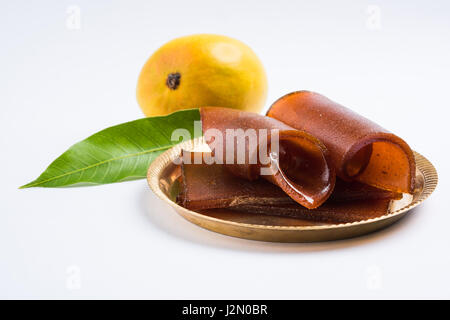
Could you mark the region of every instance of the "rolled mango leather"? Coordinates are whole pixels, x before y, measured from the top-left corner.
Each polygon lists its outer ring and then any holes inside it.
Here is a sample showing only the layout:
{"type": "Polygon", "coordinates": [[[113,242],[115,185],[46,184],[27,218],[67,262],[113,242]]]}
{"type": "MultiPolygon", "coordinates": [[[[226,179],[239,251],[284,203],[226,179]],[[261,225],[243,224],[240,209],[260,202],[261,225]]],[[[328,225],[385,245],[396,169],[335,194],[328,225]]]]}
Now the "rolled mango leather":
{"type": "Polygon", "coordinates": [[[335,173],[328,150],[320,140],[303,131],[295,129],[275,119],[253,113],[226,108],[212,107],[204,107],[200,109],[203,133],[206,141],[212,150],[214,156],[223,160],[223,164],[227,170],[236,176],[252,181],[261,177],[276,185],[295,201],[308,209],[316,208],[326,201],[332,192],[335,184],[335,173]],[[251,137],[256,138],[256,143],[251,143],[251,137]],[[274,139],[275,131],[279,139],[274,139]],[[263,162],[264,157],[269,160],[263,162]],[[278,141],[277,146],[274,141],[278,141]]]}
{"type": "Polygon", "coordinates": [[[416,168],[413,152],[406,142],[397,136],[369,120],[341,105],[317,93],[306,91],[299,91],[285,95],[274,103],[267,112],[267,116],[277,119],[297,129],[306,131],[321,140],[329,151],[337,176],[347,181],[355,180],[375,187],[400,193],[412,193],[414,189],[416,168]]]}

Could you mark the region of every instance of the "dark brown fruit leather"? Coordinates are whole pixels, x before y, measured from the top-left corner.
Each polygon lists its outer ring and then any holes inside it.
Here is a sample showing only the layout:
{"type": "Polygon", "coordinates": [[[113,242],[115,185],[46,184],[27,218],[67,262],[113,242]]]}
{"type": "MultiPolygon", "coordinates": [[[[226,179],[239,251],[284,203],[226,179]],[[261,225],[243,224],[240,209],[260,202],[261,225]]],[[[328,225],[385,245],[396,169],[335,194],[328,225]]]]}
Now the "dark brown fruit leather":
{"type": "Polygon", "coordinates": [[[390,199],[366,199],[364,200],[358,200],[343,202],[327,202],[318,208],[313,210],[309,210],[296,204],[278,204],[272,205],[250,204],[242,205],[228,208],[238,213],[239,212],[247,212],[255,214],[276,216],[289,217],[319,222],[330,223],[348,223],[361,221],[376,218],[387,214],[389,207],[390,199]]]}
{"type": "MultiPolygon", "coordinates": [[[[337,223],[358,221],[368,219],[385,214],[390,200],[398,198],[398,194],[379,189],[355,182],[348,183],[339,179],[329,200],[317,209],[311,210],[305,208],[296,203],[279,188],[263,179],[259,179],[252,181],[237,177],[232,174],[222,165],[214,164],[208,165],[204,163],[196,164],[188,164],[182,163],[181,192],[177,199],[178,203],[191,210],[199,210],[221,208],[229,208],[236,211],[249,212],[260,214],[287,216],[314,221],[330,222],[337,223]]],[[[192,159],[192,153],[187,152],[192,159]]]]}
{"type": "Polygon", "coordinates": [[[329,199],[334,202],[339,201],[343,201],[362,200],[366,199],[368,200],[391,199],[401,199],[403,194],[387,190],[381,189],[365,184],[361,183],[357,181],[347,181],[337,178],[335,188],[329,199]]]}
{"type": "Polygon", "coordinates": [[[335,185],[335,172],[328,151],[322,142],[308,133],[293,128],[275,119],[253,113],[226,108],[212,107],[202,107],[200,111],[204,135],[210,130],[216,130],[222,133],[222,141],[215,141],[211,138],[206,141],[216,154],[223,153],[224,167],[235,176],[254,181],[261,177],[276,185],[295,201],[309,209],[318,208],[330,195],[335,185]],[[271,129],[279,130],[279,155],[267,164],[263,164],[259,156],[260,148],[268,142],[267,153],[272,152],[272,140],[271,129]],[[233,139],[234,149],[227,152],[227,129],[240,129],[239,137],[233,139]],[[245,132],[248,128],[256,130],[258,144],[251,145],[245,137],[245,132]],[[239,141],[245,141],[243,148],[245,156],[245,161],[239,165],[238,159],[243,155],[239,151],[239,141]],[[260,175],[260,169],[265,167],[276,168],[270,175],[260,175]],[[267,134],[260,133],[259,129],[268,129],[267,134]],[[257,160],[253,165],[250,160],[254,155],[257,160]],[[220,150],[216,149],[220,144],[220,150]],[[227,158],[232,161],[227,162],[227,158]]]}
{"type": "Polygon", "coordinates": [[[414,189],[415,171],[415,159],[412,151],[405,141],[371,121],[317,93],[305,91],[298,91],[287,95],[279,99],[272,105],[267,114],[268,116],[279,120],[297,129],[306,131],[321,140],[329,151],[338,176],[347,181],[354,180],[383,189],[401,193],[412,193],[414,189]]]}
{"type": "MultiPolygon", "coordinates": [[[[282,189],[263,179],[258,179],[251,181],[234,175],[226,169],[224,165],[216,164],[190,164],[182,163],[182,176],[181,180],[182,188],[177,200],[178,203],[187,208],[193,210],[217,208],[225,208],[241,204],[255,203],[259,201],[263,203],[295,203],[282,189]]],[[[184,155],[189,152],[183,151],[184,155]]]]}

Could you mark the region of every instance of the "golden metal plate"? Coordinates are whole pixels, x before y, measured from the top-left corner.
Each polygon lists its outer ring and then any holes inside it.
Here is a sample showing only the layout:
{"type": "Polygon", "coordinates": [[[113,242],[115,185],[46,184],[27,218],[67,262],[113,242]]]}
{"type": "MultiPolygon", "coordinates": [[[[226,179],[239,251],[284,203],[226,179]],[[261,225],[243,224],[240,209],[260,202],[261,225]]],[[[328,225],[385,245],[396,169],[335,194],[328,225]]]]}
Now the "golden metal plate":
{"type": "Polygon", "coordinates": [[[387,227],[406,215],[408,211],[422,203],[436,188],[438,178],[436,170],[432,164],[424,157],[418,153],[414,152],[417,167],[416,178],[416,189],[413,195],[404,195],[402,199],[392,201],[386,214],[378,218],[343,224],[328,224],[311,222],[299,219],[270,216],[247,213],[238,214],[225,210],[216,210],[212,213],[204,214],[186,209],[174,202],[179,190],[178,179],[181,173],[180,166],[173,163],[178,158],[182,149],[192,150],[202,144],[201,137],[181,144],[168,150],[155,159],[149,168],[147,177],[150,188],[163,200],[171,206],[182,216],[189,221],[201,227],[230,236],[261,241],[280,242],[312,242],[336,240],[360,236],[387,227]]]}

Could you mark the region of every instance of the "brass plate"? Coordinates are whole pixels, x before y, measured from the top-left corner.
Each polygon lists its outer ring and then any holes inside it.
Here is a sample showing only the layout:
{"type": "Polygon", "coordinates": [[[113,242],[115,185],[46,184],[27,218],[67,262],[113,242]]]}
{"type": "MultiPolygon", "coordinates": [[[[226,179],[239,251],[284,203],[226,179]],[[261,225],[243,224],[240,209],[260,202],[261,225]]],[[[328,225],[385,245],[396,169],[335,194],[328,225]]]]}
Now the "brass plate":
{"type": "Polygon", "coordinates": [[[172,162],[179,157],[181,149],[192,150],[202,144],[202,140],[198,138],[180,144],[168,150],[155,159],[149,168],[147,177],[150,188],[163,200],[175,209],[184,218],[201,227],[230,236],[261,241],[280,242],[313,242],[343,239],[363,235],[387,227],[406,215],[408,211],[420,204],[435,190],[438,179],[436,169],[427,159],[418,153],[414,152],[417,168],[416,178],[417,184],[416,189],[413,195],[404,195],[403,199],[392,201],[388,212],[383,216],[376,218],[357,222],[342,224],[325,224],[297,219],[253,214],[234,214],[226,210],[218,210],[213,214],[204,214],[186,209],[175,202],[175,198],[178,193],[179,187],[177,179],[181,172],[180,167],[172,162]]]}

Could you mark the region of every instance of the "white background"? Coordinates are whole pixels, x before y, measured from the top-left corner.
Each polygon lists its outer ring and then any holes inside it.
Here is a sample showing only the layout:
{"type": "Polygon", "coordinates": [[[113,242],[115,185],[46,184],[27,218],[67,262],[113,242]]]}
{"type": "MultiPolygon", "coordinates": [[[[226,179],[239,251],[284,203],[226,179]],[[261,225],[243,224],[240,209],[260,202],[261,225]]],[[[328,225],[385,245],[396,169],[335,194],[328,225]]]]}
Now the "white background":
{"type": "Polygon", "coordinates": [[[242,1],[7,1],[1,0],[0,5],[0,290],[0,298],[375,298],[450,298],[450,264],[449,147],[450,1],[242,1]],[[252,47],[264,63],[269,77],[269,95],[266,108],[278,97],[293,90],[308,89],[322,93],[391,129],[434,163],[440,176],[437,192],[408,217],[384,231],[351,240],[312,244],[280,244],[242,240],[209,232],[185,221],[154,195],[143,181],[84,188],[17,190],[19,186],[37,177],[48,164],[74,143],[105,127],[142,117],[135,98],[135,86],[140,69],[150,54],[166,41],[179,36],[194,33],[219,33],[238,38],[252,47]],[[80,28],[70,18],[80,9],[80,28]]]}

